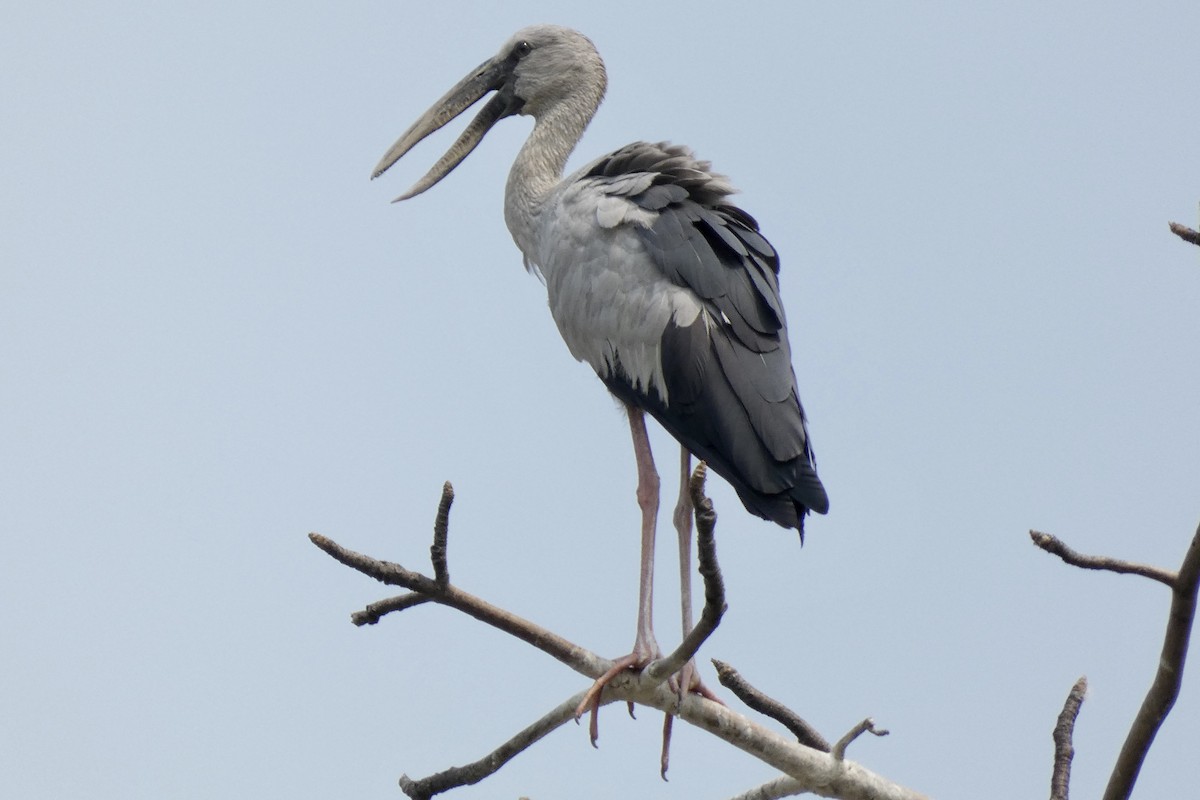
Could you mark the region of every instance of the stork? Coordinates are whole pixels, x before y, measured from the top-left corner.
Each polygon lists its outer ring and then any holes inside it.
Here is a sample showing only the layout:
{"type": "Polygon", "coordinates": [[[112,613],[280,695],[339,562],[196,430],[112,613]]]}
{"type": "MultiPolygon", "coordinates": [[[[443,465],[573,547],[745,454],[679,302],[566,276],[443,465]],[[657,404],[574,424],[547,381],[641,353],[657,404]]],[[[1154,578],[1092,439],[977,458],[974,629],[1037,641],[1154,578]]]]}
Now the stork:
{"type": "MultiPolygon", "coordinates": [[[[425,112],[384,155],[371,176],[378,177],[424,138],[447,124],[491,91],[495,93],[444,156],[397,202],[424,192],[452,172],[498,120],[518,114],[532,116],[536,124],[510,170],[505,193],[505,220],[527,268],[544,279],[551,314],[573,357],[590,365],[627,412],[637,466],[637,499],[641,512],[641,558],[637,629],[633,649],[595,683],[576,714],[598,707],[601,688],[623,670],[642,667],[660,655],[652,627],[653,563],[660,487],[643,418],[647,412],[681,443],[680,490],[673,518],[679,539],[683,634],[692,630],[690,549],[692,516],[688,479],[693,455],[730,483],[749,512],[802,534],[806,513],[827,513],[828,497],[818,477],[792,365],[784,311],[779,295],[777,255],[749,214],[729,202],[732,185],[684,146],[638,142],[601,157],[564,179],[564,166],[603,99],[607,84],[605,67],[591,40],[573,30],[551,24],[525,27],[425,112]]],[[[680,691],[707,692],[689,667],[676,684],[680,691]]]]}

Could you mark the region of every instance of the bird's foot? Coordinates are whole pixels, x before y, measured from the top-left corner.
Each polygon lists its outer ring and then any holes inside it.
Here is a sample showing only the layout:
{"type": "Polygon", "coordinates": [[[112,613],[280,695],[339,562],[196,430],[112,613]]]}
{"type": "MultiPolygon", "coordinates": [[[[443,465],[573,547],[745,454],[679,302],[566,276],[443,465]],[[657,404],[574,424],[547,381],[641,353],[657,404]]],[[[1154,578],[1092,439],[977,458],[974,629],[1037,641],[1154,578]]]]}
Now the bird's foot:
{"type": "MultiPolygon", "coordinates": [[[[668,686],[677,694],[680,704],[688,693],[695,694],[724,706],[723,701],[702,682],[695,664],[694,659],[690,659],[679,672],[668,679],[668,686]]],[[[660,761],[660,776],[666,781],[669,764],[669,754],[673,720],[674,715],[667,711],[664,720],[660,761]]]]}
{"type": "MultiPolygon", "coordinates": [[[[589,726],[589,736],[593,747],[598,746],[598,712],[603,689],[622,672],[641,669],[662,655],[655,643],[649,647],[640,649],[614,660],[612,666],[595,681],[576,708],[575,715],[576,722],[586,713],[590,713],[589,726]]],[[[681,703],[686,694],[695,694],[722,705],[723,701],[702,682],[693,659],[688,661],[680,671],[668,678],[668,686],[677,693],[681,703]]],[[[664,721],[660,767],[661,775],[665,781],[669,762],[669,753],[673,715],[667,711],[664,721]]],[[[628,702],[629,716],[634,717],[634,702],[628,702]]]]}
{"type": "MultiPolygon", "coordinates": [[[[593,683],[577,707],[575,713],[576,722],[586,713],[590,712],[589,734],[592,745],[597,747],[598,733],[598,712],[603,689],[620,674],[628,670],[640,670],[653,661],[661,657],[661,652],[653,639],[644,642],[639,638],[632,652],[614,660],[611,667],[593,683]]],[[[629,716],[633,716],[633,702],[628,702],[629,716]]]]}
{"type": "Polygon", "coordinates": [[[694,659],[690,659],[679,672],[669,678],[668,683],[669,687],[678,694],[680,702],[689,693],[698,695],[721,705],[725,705],[722,700],[701,681],[694,659]]]}

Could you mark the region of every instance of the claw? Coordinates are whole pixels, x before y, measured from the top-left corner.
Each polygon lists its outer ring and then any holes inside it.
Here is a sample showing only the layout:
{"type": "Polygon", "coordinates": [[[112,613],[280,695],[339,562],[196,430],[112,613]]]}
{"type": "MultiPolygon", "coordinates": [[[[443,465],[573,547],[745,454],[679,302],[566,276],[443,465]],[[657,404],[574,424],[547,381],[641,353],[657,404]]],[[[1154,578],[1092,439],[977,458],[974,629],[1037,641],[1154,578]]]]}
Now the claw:
{"type": "Polygon", "coordinates": [[[664,717],[662,740],[662,747],[660,757],[660,775],[663,780],[667,781],[667,773],[669,765],[669,750],[674,716],[668,712],[664,717]]]}

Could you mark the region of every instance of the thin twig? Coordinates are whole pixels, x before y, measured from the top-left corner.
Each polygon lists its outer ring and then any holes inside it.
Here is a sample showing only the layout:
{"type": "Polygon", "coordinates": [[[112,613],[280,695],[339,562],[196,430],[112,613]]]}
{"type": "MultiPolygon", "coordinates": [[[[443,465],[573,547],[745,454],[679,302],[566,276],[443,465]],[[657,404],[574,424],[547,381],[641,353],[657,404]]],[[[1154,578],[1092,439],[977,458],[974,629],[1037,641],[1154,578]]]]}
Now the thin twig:
{"type": "MultiPolygon", "coordinates": [[[[666,685],[658,685],[651,695],[635,694],[637,702],[667,711],[679,702],[677,714],[683,720],[746,752],[796,780],[799,791],[816,793],[821,796],[859,800],[925,800],[925,796],[894,783],[849,760],[837,761],[830,755],[799,744],[722,705],[690,693],[680,702],[677,694],[666,685]]],[[[624,687],[615,687],[615,700],[622,700],[624,687]]]]}
{"type": "Polygon", "coordinates": [[[1124,800],[1130,796],[1145,758],[1159,729],[1178,697],[1197,603],[1197,591],[1200,584],[1200,527],[1198,527],[1174,582],[1169,619],[1156,675],[1126,738],[1103,796],[1103,800],[1124,800]]]}
{"type": "Polygon", "coordinates": [[[1055,754],[1051,780],[1050,800],[1068,800],[1071,766],[1074,754],[1073,735],[1076,719],[1087,690],[1087,680],[1085,675],[1075,683],[1068,695],[1053,732],[1053,739],[1055,747],[1055,754]]]}
{"type": "Polygon", "coordinates": [[[430,601],[431,597],[414,592],[410,592],[403,595],[393,597],[370,604],[361,611],[356,612],[351,615],[351,622],[357,626],[374,625],[385,615],[392,612],[401,611],[430,601]]]}
{"type": "Polygon", "coordinates": [[[411,779],[405,774],[399,780],[400,787],[413,800],[428,800],[433,796],[451,789],[474,784],[495,773],[515,756],[573,718],[575,706],[582,700],[583,691],[560,704],[486,756],[470,764],[451,768],[418,780],[411,779]]]}
{"type": "Polygon", "coordinates": [[[430,550],[435,582],[442,586],[448,585],[450,579],[448,570],[447,555],[448,525],[449,512],[454,499],[454,491],[450,481],[445,481],[435,520],[433,543],[430,550]]]}
{"type": "Polygon", "coordinates": [[[652,683],[664,680],[677,672],[693,658],[703,644],[716,629],[727,607],[723,579],[717,559],[714,533],[717,516],[711,500],[703,493],[707,467],[700,461],[689,480],[696,522],[699,571],[703,579],[705,594],[705,604],[699,621],[673,652],[667,656],[651,662],[644,671],[645,679],[652,683]]]}
{"type": "MultiPolygon", "coordinates": [[[[664,683],[649,688],[638,679],[638,673],[626,672],[614,679],[606,688],[603,703],[632,701],[645,706],[671,713],[779,770],[790,778],[765,785],[780,793],[756,795],[764,800],[808,792],[822,796],[858,800],[928,800],[924,795],[898,785],[850,760],[836,760],[831,756],[791,741],[720,704],[690,693],[681,700],[676,691],[664,683]]],[[[524,747],[529,746],[574,715],[575,708],[584,695],[580,693],[573,696],[487,756],[470,765],[453,769],[416,781],[406,777],[401,779],[401,788],[414,800],[427,800],[435,794],[487,777],[477,771],[489,770],[493,759],[501,759],[490,772],[494,772],[524,747]],[[472,781],[461,780],[466,776],[476,776],[472,781]]]]}
{"type": "MultiPolygon", "coordinates": [[[[794,779],[796,791],[858,800],[924,800],[924,796],[893,783],[851,761],[840,761],[786,739],[722,705],[691,692],[682,697],[666,681],[649,681],[644,673],[625,671],[607,683],[604,703],[615,701],[636,703],[672,714],[742,750],[794,779]]],[[[321,535],[312,532],[309,540],[336,560],[386,584],[401,586],[435,603],[455,608],[530,644],[588,677],[599,677],[613,663],[534,624],[454,587],[392,563],[354,552],[321,535]]],[[[476,764],[489,775],[516,754],[574,715],[583,693],[570,698],[476,764]]],[[[468,776],[470,765],[416,781],[402,777],[401,785],[412,798],[428,798],[444,789],[438,787],[468,776]]],[[[724,603],[718,572],[715,568],[715,549],[700,557],[712,564],[712,577],[706,576],[706,601],[718,619],[724,603]]],[[[706,498],[696,505],[708,510],[701,515],[710,532],[715,517],[706,498]]],[[[404,596],[380,603],[417,603],[404,596]]]]}
{"type": "Polygon", "coordinates": [[[1169,227],[1171,231],[1185,241],[1196,245],[1200,245],[1200,231],[1194,230],[1181,224],[1174,222],[1170,222],[1169,227]]]}
{"type": "Polygon", "coordinates": [[[733,666],[713,658],[712,663],[716,669],[719,682],[729,690],[750,708],[781,723],[795,736],[800,744],[828,753],[832,749],[827,740],[813,727],[789,708],[754,687],[733,666]]]}
{"type": "Polygon", "coordinates": [[[834,744],[830,752],[834,759],[838,761],[844,760],[845,752],[848,746],[862,734],[868,732],[878,737],[889,736],[889,731],[885,729],[879,729],[875,727],[874,719],[866,718],[856,725],[834,744]]]}
{"type": "Polygon", "coordinates": [[[1030,536],[1035,545],[1047,552],[1060,557],[1065,563],[1087,569],[1111,571],[1116,573],[1137,575],[1158,581],[1170,587],[1174,587],[1176,580],[1176,573],[1156,567],[1107,557],[1085,555],[1075,551],[1053,535],[1037,531],[1031,529],[1030,536]]]}
{"type": "Polygon", "coordinates": [[[433,579],[407,569],[396,563],[375,559],[345,548],[321,534],[310,533],[309,538],[316,546],[341,563],[386,584],[399,586],[429,597],[431,601],[454,608],[528,643],[582,674],[593,679],[603,674],[612,662],[553,633],[519,616],[491,604],[452,585],[442,587],[433,579]]]}

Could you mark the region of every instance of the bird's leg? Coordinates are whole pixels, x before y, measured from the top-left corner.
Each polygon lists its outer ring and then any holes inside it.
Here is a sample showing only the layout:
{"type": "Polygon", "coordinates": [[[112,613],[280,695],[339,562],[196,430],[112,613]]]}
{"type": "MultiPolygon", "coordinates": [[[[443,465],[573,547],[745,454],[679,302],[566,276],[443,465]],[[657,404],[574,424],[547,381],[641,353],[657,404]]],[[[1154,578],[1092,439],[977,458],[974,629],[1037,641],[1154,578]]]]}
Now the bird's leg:
{"type": "MultiPolygon", "coordinates": [[[[680,470],[680,489],[672,520],[678,537],[681,603],[682,638],[686,639],[693,629],[693,618],[691,580],[691,552],[694,506],[691,494],[691,455],[687,448],[681,447],[680,470]]],[[[681,702],[687,693],[694,692],[717,702],[722,702],[700,681],[694,658],[688,660],[679,673],[670,679],[670,684],[677,693],[681,702]]],[[[673,714],[667,713],[664,720],[660,761],[660,773],[665,781],[669,763],[669,750],[672,730],[673,714]]]]}
{"type": "MultiPolygon", "coordinates": [[[[673,521],[677,532],[680,570],[682,635],[685,640],[693,628],[691,553],[694,508],[691,493],[690,481],[691,475],[691,453],[685,448],[681,448],[679,497],[673,514],[673,521]]],[[[681,698],[689,692],[694,692],[717,702],[721,702],[717,696],[701,683],[696,668],[694,659],[690,659],[673,680],[678,682],[675,686],[681,698]]]]}
{"type": "Polygon", "coordinates": [[[593,745],[597,738],[597,713],[601,693],[605,685],[626,669],[643,667],[661,654],[654,635],[652,621],[653,591],[653,574],[656,525],[659,502],[660,481],[655,467],[645,424],[644,413],[639,409],[627,405],[638,475],[636,494],[642,515],[640,581],[636,638],[632,652],[615,660],[612,667],[595,682],[576,709],[577,720],[589,707],[592,713],[590,731],[593,745]]]}
{"type": "MultiPolygon", "coordinates": [[[[680,483],[679,495],[673,515],[673,521],[678,538],[681,602],[682,637],[686,638],[692,630],[693,620],[691,581],[691,547],[693,520],[693,506],[689,485],[691,462],[691,453],[681,446],[680,483]]],[[[677,677],[678,684],[677,688],[681,699],[691,687],[691,683],[695,678],[695,666],[693,660],[689,660],[677,677]]]]}
{"type": "Polygon", "coordinates": [[[681,447],[680,489],[678,499],[673,515],[673,520],[678,536],[681,596],[682,634],[686,639],[692,628],[691,558],[691,546],[693,515],[693,506],[690,489],[691,455],[687,449],[681,447]]]}
{"type": "Polygon", "coordinates": [[[645,424],[644,414],[641,410],[629,407],[629,415],[638,475],[636,495],[642,513],[639,594],[637,629],[633,654],[639,657],[639,665],[643,665],[660,655],[652,626],[653,606],[653,579],[657,517],[660,499],[660,479],[656,470],[645,424]]]}

